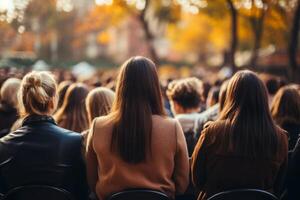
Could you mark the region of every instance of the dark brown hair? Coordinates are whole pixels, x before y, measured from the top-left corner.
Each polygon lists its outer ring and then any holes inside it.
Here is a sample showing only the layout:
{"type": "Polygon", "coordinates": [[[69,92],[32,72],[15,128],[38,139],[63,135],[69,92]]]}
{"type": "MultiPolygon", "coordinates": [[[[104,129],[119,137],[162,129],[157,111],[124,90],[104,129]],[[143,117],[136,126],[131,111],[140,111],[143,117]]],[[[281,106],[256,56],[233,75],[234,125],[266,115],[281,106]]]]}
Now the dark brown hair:
{"type": "Polygon", "coordinates": [[[58,97],[59,97],[57,106],[57,110],[61,108],[63,104],[65,95],[66,95],[67,89],[69,88],[72,83],[71,81],[64,81],[60,83],[59,82],[58,89],[58,97]]]}
{"type": "Polygon", "coordinates": [[[56,112],[54,117],[59,125],[60,126],[69,130],[71,130],[77,132],[81,132],[87,129],[89,125],[88,120],[87,113],[85,105],[85,99],[88,93],[88,89],[87,88],[84,84],[78,83],[73,83],[68,89],[66,93],[62,107],[56,112]]]}
{"type": "Polygon", "coordinates": [[[286,123],[291,123],[300,124],[300,95],[298,92],[296,87],[288,86],[284,86],[286,87],[283,87],[278,91],[274,97],[271,108],[271,112],[274,119],[278,125],[282,126],[286,123]]]}
{"type": "Polygon", "coordinates": [[[242,155],[256,158],[258,157],[271,158],[277,151],[278,140],[277,137],[276,128],[271,116],[269,109],[267,91],[263,82],[259,79],[255,73],[246,70],[237,72],[230,80],[228,84],[226,99],[224,107],[220,115],[220,119],[228,122],[230,129],[229,134],[229,138],[236,152],[238,152],[242,155]]]}
{"type": "Polygon", "coordinates": [[[175,80],[169,83],[166,93],[169,99],[170,100],[174,101],[180,105],[181,107],[185,109],[196,108],[200,107],[201,101],[201,91],[199,90],[203,90],[203,82],[196,78],[185,78],[187,79],[175,80]]]}
{"type": "Polygon", "coordinates": [[[144,161],[146,158],[146,151],[149,147],[150,152],[152,125],[152,115],[164,115],[161,92],[157,73],[155,65],[151,60],[143,57],[133,57],[128,60],[122,65],[120,73],[118,77],[116,88],[116,98],[113,104],[111,116],[114,122],[114,126],[112,134],[111,147],[112,152],[117,152],[123,160],[129,163],[138,163],[144,161]]]}

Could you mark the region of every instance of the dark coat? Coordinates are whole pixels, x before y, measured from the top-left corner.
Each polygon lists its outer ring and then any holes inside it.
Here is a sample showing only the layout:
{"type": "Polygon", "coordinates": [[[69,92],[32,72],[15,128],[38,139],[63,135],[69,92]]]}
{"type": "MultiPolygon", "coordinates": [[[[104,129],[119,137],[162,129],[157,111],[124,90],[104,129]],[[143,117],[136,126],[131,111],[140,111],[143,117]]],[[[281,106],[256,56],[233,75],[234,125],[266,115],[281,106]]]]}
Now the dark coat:
{"type": "Polygon", "coordinates": [[[195,186],[200,193],[198,199],[203,200],[219,192],[234,189],[248,188],[265,190],[278,194],[282,188],[284,179],[285,172],[287,167],[288,143],[287,137],[285,132],[278,128],[277,134],[279,143],[278,150],[272,159],[250,158],[243,156],[237,152],[226,149],[225,141],[228,141],[228,132],[230,129],[228,125],[223,121],[217,121],[212,123],[206,128],[202,132],[194,151],[192,158],[192,179],[195,186]]]}
{"type": "Polygon", "coordinates": [[[284,123],[281,127],[285,130],[287,131],[289,139],[289,150],[293,150],[298,140],[300,133],[300,123],[297,123],[288,122],[284,123]]]}
{"type": "Polygon", "coordinates": [[[287,183],[288,200],[298,200],[300,196],[300,139],[299,139],[295,147],[293,153],[291,150],[291,156],[290,156],[288,172],[286,183],[287,183]]]}
{"type": "Polygon", "coordinates": [[[8,105],[4,103],[0,103],[0,138],[8,134],[9,133],[11,128],[14,123],[18,118],[18,114],[16,109],[15,108],[8,105]]]}
{"type": "Polygon", "coordinates": [[[21,128],[11,133],[0,139],[0,163],[3,163],[0,167],[0,192],[5,193],[16,186],[38,184],[47,185],[59,187],[67,190],[78,200],[86,199],[87,195],[87,185],[85,171],[85,166],[82,155],[82,138],[80,134],[58,127],[52,118],[53,117],[33,115],[28,117],[24,120],[21,128]]]}

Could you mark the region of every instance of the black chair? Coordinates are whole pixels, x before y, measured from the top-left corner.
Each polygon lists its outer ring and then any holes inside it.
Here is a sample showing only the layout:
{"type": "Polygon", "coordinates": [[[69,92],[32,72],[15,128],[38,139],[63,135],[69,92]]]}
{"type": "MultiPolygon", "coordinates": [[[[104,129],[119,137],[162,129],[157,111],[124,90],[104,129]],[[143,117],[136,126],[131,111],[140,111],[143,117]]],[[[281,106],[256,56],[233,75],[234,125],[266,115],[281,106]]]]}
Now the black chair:
{"type": "Polygon", "coordinates": [[[129,190],[125,190],[111,195],[107,200],[170,200],[170,198],[165,194],[161,192],[147,189],[131,189],[129,190]]]}
{"type": "Polygon", "coordinates": [[[70,193],[63,189],[55,187],[42,185],[29,185],[27,186],[23,186],[17,187],[11,190],[6,194],[4,196],[1,200],[74,200],[74,199],[70,193]]]}
{"type": "Polygon", "coordinates": [[[221,192],[214,195],[207,199],[210,200],[277,200],[279,199],[272,194],[266,191],[261,190],[257,189],[236,189],[238,190],[233,190],[221,192]]]}

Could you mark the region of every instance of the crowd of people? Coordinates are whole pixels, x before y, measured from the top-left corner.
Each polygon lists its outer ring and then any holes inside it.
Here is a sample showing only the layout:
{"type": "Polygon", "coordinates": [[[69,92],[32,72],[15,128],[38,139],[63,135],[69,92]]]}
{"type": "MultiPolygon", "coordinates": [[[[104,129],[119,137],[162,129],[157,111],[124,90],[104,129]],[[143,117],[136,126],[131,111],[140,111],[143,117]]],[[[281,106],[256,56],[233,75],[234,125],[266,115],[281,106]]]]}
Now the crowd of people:
{"type": "Polygon", "coordinates": [[[56,72],[32,71],[10,74],[6,71],[1,71],[0,94],[0,193],[5,194],[17,186],[40,184],[53,186],[65,189],[77,200],[92,199],[106,199],[112,194],[128,189],[145,188],[162,192],[172,199],[179,198],[185,195],[186,198],[204,200],[219,192],[241,188],[265,190],[283,199],[300,199],[300,107],[300,86],[267,74],[260,74],[247,70],[238,71],[230,78],[219,80],[212,85],[196,77],[169,80],[164,85],[159,78],[155,64],[147,58],[137,56],[129,59],[121,66],[116,79],[112,76],[99,81],[81,82],[71,75],[62,76],[56,72]]]}

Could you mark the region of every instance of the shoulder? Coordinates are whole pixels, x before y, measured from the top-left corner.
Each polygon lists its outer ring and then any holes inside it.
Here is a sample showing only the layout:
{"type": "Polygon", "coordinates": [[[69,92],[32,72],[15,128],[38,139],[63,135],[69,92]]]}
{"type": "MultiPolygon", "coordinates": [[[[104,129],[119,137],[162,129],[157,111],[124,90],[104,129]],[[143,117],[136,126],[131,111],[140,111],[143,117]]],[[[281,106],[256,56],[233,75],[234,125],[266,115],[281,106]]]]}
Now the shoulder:
{"type": "Polygon", "coordinates": [[[201,136],[206,138],[212,141],[218,140],[222,140],[219,138],[225,137],[226,134],[230,128],[230,124],[225,120],[218,120],[216,121],[211,121],[205,124],[205,126],[202,132],[201,131],[201,136]]]}
{"type": "Polygon", "coordinates": [[[152,118],[153,126],[175,126],[175,124],[179,124],[179,123],[178,119],[171,118],[166,116],[154,115],[152,115],[152,118]]]}
{"type": "Polygon", "coordinates": [[[284,149],[288,149],[288,132],[284,130],[278,126],[275,127],[278,140],[279,145],[284,149]]]}
{"type": "Polygon", "coordinates": [[[113,117],[108,115],[106,116],[96,117],[93,121],[91,129],[97,129],[95,130],[103,128],[113,127],[114,123],[113,117]]]}
{"type": "Polygon", "coordinates": [[[47,128],[48,130],[43,132],[45,133],[40,135],[42,136],[43,135],[46,137],[53,138],[54,140],[58,140],[62,142],[64,142],[70,144],[81,144],[82,140],[82,136],[80,133],[74,132],[70,130],[65,129],[56,125],[51,125],[47,128]],[[47,133],[49,134],[46,134],[47,133]],[[57,139],[54,139],[55,138],[57,139]]]}

